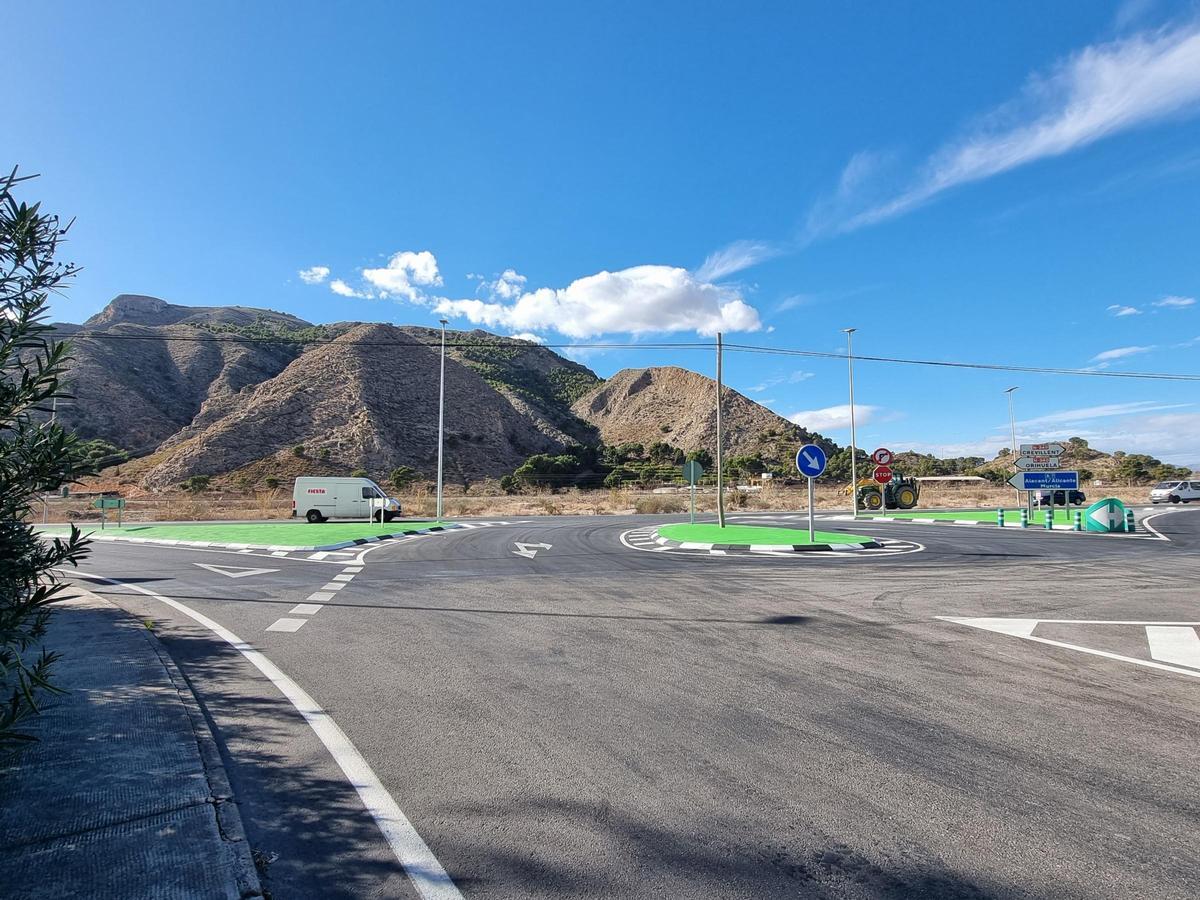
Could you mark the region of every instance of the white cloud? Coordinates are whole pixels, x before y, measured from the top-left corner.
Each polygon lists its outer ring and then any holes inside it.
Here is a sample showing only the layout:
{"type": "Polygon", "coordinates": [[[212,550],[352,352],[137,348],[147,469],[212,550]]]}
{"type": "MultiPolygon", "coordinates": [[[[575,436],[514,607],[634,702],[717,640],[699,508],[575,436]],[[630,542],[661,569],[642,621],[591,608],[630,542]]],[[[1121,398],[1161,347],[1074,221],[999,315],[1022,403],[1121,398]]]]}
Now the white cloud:
{"type": "Polygon", "coordinates": [[[414,302],[423,302],[424,294],[419,286],[439,286],[443,283],[435,257],[429,250],[419,251],[403,251],[395,253],[389,260],[386,267],[364,269],[362,273],[364,279],[378,289],[381,297],[399,296],[414,302]]]}
{"type": "Polygon", "coordinates": [[[524,294],[510,302],[437,298],[435,310],[446,315],[461,316],[479,325],[531,331],[551,329],[577,339],[610,333],[639,333],[694,331],[707,336],[719,332],[756,331],[762,326],[757,313],[734,289],[699,280],[685,269],[660,265],[643,265],[615,272],[605,271],[578,279],[562,289],[541,288],[524,294]]]}
{"type": "MultiPolygon", "coordinates": [[[[911,210],[950,188],[991,177],[1041,159],[1063,155],[1117,133],[1192,111],[1200,104],[1200,22],[1194,21],[1171,30],[1148,31],[1103,44],[1092,45],[1057,63],[1047,74],[1030,76],[1018,97],[987,115],[974,130],[951,142],[932,155],[913,184],[892,199],[852,215],[835,216],[836,222],[822,230],[846,231],[873,224],[911,210]]],[[[856,157],[848,167],[833,205],[854,194],[856,157]]]]}
{"type": "Polygon", "coordinates": [[[300,278],[304,283],[312,285],[319,284],[325,281],[331,271],[329,267],[325,266],[313,266],[305,269],[299,270],[298,274],[300,278]]]}
{"type": "Polygon", "coordinates": [[[709,255],[695,273],[696,279],[703,282],[715,281],[758,264],[781,253],[781,249],[765,242],[744,240],[738,240],[720,249],[709,255]]]}
{"type": "Polygon", "coordinates": [[[485,290],[492,299],[510,300],[520,296],[524,292],[527,278],[510,268],[501,273],[495,280],[491,281],[480,278],[479,290],[485,290]]]}
{"type": "Polygon", "coordinates": [[[1114,317],[1122,317],[1141,314],[1141,310],[1134,307],[1114,304],[1107,307],[1107,309],[1114,317]]]}
{"type": "Polygon", "coordinates": [[[1092,358],[1093,362],[1105,363],[1154,350],[1155,346],[1129,346],[1103,351],[1092,358]]]}
{"type": "Polygon", "coordinates": [[[1096,419],[1181,408],[1193,405],[1189,403],[1164,403],[1160,401],[1137,401],[1123,403],[1109,404],[1059,411],[1017,422],[1018,427],[1031,428],[1042,426],[1084,422],[1096,419]]]}
{"type": "Polygon", "coordinates": [[[330,284],[330,290],[339,296],[355,298],[370,299],[374,296],[368,292],[363,292],[357,291],[344,281],[340,279],[334,279],[330,284]]]}
{"type": "MultiPolygon", "coordinates": [[[[791,421],[809,430],[820,431],[850,429],[850,406],[846,404],[811,410],[797,412],[787,417],[791,421]]],[[[882,407],[859,404],[855,404],[855,424],[860,427],[873,421],[883,421],[891,417],[886,415],[882,407]]]]}
{"type": "Polygon", "coordinates": [[[1153,306],[1161,308],[1185,308],[1193,305],[1197,302],[1194,298],[1178,296],[1167,296],[1161,299],[1152,303],[1153,306]]]}
{"type": "Polygon", "coordinates": [[[510,335],[511,338],[527,341],[538,344],[546,344],[546,339],[536,334],[528,332],[522,332],[510,335]]]}
{"type": "Polygon", "coordinates": [[[815,373],[801,370],[797,370],[789,374],[772,377],[748,389],[751,392],[760,393],[778,385],[785,384],[796,384],[815,377],[815,373]]]}

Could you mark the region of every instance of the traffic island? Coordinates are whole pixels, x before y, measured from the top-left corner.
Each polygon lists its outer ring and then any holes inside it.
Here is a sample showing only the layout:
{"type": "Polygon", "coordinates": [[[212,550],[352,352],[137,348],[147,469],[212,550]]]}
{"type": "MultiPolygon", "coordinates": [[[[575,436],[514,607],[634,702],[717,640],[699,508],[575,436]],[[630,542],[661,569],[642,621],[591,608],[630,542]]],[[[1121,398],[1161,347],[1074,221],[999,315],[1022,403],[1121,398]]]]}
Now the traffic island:
{"type": "Polygon", "coordinates": [[[663,546],[685,550],[816,551],[867,549],[881,549],[883,545],[872,537],[843,533],[817,531],[811,541],[807,529],[745,525],[731,525],[723,528],[714,523],[682,524],[662,525],[655,530],[656,542],[663,546]]]}
{"type": "MultiPolygon", "coordinates": [[[[224,549],[251,549],[277,551],[332,551],[393,538],[452,530],[463,527],[453,523],[434,521],[409,521],[379,524],[344,522],[313,524],[304,522],[232,523],[211,523],[176,525],[126,525],[121,528],[109,527],[103,530],[92,526],[80,529],[92,540],[224,549]]],[[[67,533],[65,528],[38,528],[39,532],[47,537],[62,537],[67,533]]]]}

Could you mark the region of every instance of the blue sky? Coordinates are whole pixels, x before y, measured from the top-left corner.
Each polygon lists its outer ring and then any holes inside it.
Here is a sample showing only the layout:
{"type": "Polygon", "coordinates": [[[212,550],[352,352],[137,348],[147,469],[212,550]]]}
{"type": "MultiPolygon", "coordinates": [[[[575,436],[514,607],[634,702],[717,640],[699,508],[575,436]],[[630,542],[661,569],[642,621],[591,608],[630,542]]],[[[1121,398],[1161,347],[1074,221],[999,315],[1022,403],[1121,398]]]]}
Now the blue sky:
{"type": "MultiPolygon", "coordinates": [[[[1044,4],[808,4],[625,3],[577,4],[62,3],[53,1],[10,8],[9,124],[3,156],[42,176],[27,194],[76,219],[68,254],[86,269],[53,314],[79,322],[120,292],[152,294],[177,303],[265,305],[320,322],[354,319],[474,327],[562,342],[694,340],[722,328],[735,343],[839,352],[843,327],[857,326],[855,351],[869,355],[1121,371],[1200,373],[1200,10],[1195,3],[1044,4]]],[[[1016,384],[1019,439],[1086,435],[1096,446],[1148,452],[1177,463],[1200,464],[1200,411],[1196,384],[922,368],[861,362],[856,370],[861,442],[951,454],[990,453],[1009,443],[1004,389],[1016,384]]],[[[729,383],[785,415],[845,442],[845,361],[728,353],[729,383]]],[[[599,352],[580,347],[568,353],[606,375],[626,366],[677,364],[712,373],[711,352],[639,349],[599,352]]]]}

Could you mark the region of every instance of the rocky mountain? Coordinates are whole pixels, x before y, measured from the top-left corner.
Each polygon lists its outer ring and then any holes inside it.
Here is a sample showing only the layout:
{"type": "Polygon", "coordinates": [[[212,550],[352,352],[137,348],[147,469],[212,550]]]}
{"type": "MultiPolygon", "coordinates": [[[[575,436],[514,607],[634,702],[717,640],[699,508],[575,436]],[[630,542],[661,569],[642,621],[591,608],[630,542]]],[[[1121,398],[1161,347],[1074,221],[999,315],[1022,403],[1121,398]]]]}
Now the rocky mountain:
{"type": "MultiPolygon", "coordinates": [[[[578,399],[571,408],[577,416],[595,426],[605,444],[668,442],[685,450],[715,449],[715,380],[686,369],[671,366],[622,370],[578,399]]],[[[805,430],[727,386],[723,391],[722,419],[726,455],[733,456],[759,453],[766,458],[789,458],[800,444],[811,440],[831,452],[837,447],[822,436],[805,430]]]]}
{"type": "MultiPolygon", "coordinates": [[[[380,476],[403,464],[429,476],[435,469],[440,330],[421,327],[350,323],[319,327],[291,315],[245,307],[186,307],[139,295],[122,295],[82,325],[61,325],[61,332],[72,339],[74,361],[68,378],[73,398],[59,405],[58,419],[87,438],[103,438],[139,457],[122,471],[148,489],[172,488],[192,476],[227,477],[240,485],[301,474],[343,473],[361,468],[380,476]]],[[[621,371],[606,383],[590,370],[539,345],[478,331],[447,333],[446,394],[446,477],[466,481],[509,473],[532,453],[558,453],[571,444],[668,442],[686,450],[714,447],[714,382],[700,374],[673,367],[621,371]]],[[[829,444],[732,390],[725,389],[724,414],[727,454],[786,458],[806,438],[829,444]]]]}

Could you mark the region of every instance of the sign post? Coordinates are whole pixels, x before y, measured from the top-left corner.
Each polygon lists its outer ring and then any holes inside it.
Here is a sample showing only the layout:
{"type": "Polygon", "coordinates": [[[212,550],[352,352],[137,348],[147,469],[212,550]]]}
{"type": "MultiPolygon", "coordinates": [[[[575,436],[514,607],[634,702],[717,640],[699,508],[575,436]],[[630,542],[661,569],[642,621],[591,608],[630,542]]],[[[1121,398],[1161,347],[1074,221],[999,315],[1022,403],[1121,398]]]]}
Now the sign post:
{"type": "Polygon", "coordinates": [[[690,486],[690,523],[695,525],[695,505],[696,485],[703,474],[703,468],[696,460],[691,460],[684,463],[681,470],[685,480],[690,486]]]}
{"type": "Polygon", "coordinates": [[[116,497],[102,497],[93,501],[93,507],[100,510],[101,522],[101,530],[104,530],[106,522],[106,510],[111,509],[116,509],[118,518],[118,528],[122,527],[122,512],[125,506],[126,501],[122,498],[116,497]]]}
{"type": "MultiPolygon", "coordinates": [[[[1061,457],[1065,454],[1067,447],[1061,443],[1051,442],[1047,443],[1033,443],[1021,444],[1019,448],[1019,455],[1013,462],[1019,472],[1042,472],[1059,471],[1061,467],[1061,457]]],[[[1032,517],[1033,496],[1031,492],[1027,494],[1027,507],[1032,517]]],[[[1009,480],[1010,484],[1016,485],[1015,480],[1009,480]]],[[[1076,484],[1072,489],[1078,489],[1076,484]]]]}
{"type": "Polygon", "coordinates": [[[808,520],[809,542],[815,544],[815,534],[814,511],[815,502],[814,479],[822,475],[827,466],[827,458],[825,452],[818,446],[814,444],[807,444],[800,447],[796,456],[796,465],[799,473],[808,479],[808,520]]]}

